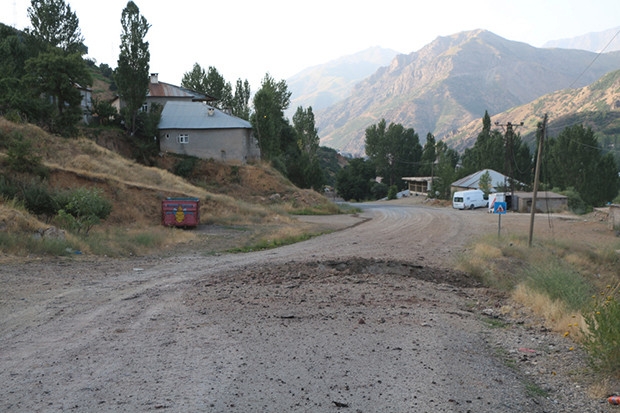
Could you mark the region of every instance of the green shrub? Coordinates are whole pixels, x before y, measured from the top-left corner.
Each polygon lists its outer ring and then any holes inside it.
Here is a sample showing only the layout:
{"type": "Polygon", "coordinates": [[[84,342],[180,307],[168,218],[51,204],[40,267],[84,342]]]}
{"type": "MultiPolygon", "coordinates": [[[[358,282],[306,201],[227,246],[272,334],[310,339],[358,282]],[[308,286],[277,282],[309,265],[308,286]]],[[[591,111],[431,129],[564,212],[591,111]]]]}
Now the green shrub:
{"type": "Polygon", "coordinates": [[[41,162],[41,158],[36,156],[32,152],[32,145],[31,141],[24,139],[22,134],[18,132],[14,132],[11,136],[7,149],[7,157],[9,168],[16,172],[32,172],[41,162]]]}
{"type": "Polygon", "coordinates": [[[188,178],[191,176],[198,161],[198,159],[193,157],[185,157],[175,164],[173,172],[176,175],[184,178],[188,178]]]}
{"type": "Polygon", "coordinates": [[[387,197],[388,193],[388,187],[386,184],[377,182],[372,184],[370,191],[374,199],[381,199],[387,197]]]}
{"type": "Polygon", "coordinates": [[[15,198],[19,194],[19,189],[17,185],[10,179],[3,175],[0,175],[0,196],[6,200],[10,200],[15,198]]]}
{"type": "Polygon", "coordinates": [[[43,183],[32,182],[30,185],[26,186],[22,192],[24,207],[31,213],[38,216],[44,216],[47,221],[57,214],[59,209],[58,204],[54,197],[54,193],[49,190],[43,183]]]}
{"type": "Polygon", "coordinates": [[[584,339],[583,343],[590,356],[593,366],[598,369],[605,372],[620,376],[620,303],[618,291],[618,286],[614,290],[609,285],[606,291],[603,292],[593,300],[592,306],[582,313],[585,322],[587,327],[587,331],[582,331],[584,339]]]}
{"type": "Polygon", "coordinates": [[[64,228],[76,233],[84,232],[87,235],[92,227],[108,217],[112,209],[112,203],[102,196],[102,191],[98,189],[79,188],[68,192],[59,194],[56,198],[59,208],[57,218],[64,228]]]}
{"type": "Polygon", "coordinates": [[[389,187],[388,194],[387,196],[388,200],[392,200],[397,198],[398,191],[398,187],[395,185],[393,185],[389,187]]]}

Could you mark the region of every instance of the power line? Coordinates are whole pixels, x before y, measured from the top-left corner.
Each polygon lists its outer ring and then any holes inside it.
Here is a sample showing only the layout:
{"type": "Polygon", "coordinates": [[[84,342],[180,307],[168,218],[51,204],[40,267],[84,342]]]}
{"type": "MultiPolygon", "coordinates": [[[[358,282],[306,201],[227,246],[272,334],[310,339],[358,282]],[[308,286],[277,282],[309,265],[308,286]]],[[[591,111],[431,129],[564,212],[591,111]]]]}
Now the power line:
{"type": "Polygon", "coordinates": [[[606,45],[595,57],[591,62],[577,78],[573,81],[569,87],[569,89],[573,87],[574,85],[585,73],[605,51],[616,37],[620,34],[620,29],[611,39],[606,45]]]}

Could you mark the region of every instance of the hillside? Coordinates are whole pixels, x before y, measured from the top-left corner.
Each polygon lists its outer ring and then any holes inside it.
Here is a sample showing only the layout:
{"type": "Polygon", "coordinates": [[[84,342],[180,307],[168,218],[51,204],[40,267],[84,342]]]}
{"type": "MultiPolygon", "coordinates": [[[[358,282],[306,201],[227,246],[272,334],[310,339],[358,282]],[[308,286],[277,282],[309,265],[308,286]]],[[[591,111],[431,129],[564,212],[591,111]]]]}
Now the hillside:
{"type": "MultiPolygon", "coordinates": [[[[35,176],[23,176],[10,170],[7,160],[7,149],[14,138],[32,143],[31,155],[39,159],[47,171],[45,185],[55,192],[82,187],[97,188],[103,192],[104,197],[113,203],[111,214],[102,224],[92,230],[103,238],[120,230],[147,234],[162,233],[163,229],[160,224],[161,200],[166,197],[190,196],[201,198],[201,223],[207,227],[234,227],[238,246],[253,243],[278,233],[289,233],[293,236],[308,230],[288,214],[294,212],[311,210],[326,213],[335,213],[338,209],[317,192],[297,188],[266,164],[237,166],[209,161],[196,161],[186,180],[171,173],[184,159],[168,156],[161,156],[158,167],[145,167],[105,147],[122,148],[123,134],[111,129],[95,129],[99,145],[92,139],[85,138],[69,139],[50,135],[34,125],[12,123],[0,116],[0,172],[3,177],[11,177],[23,188],[35,182],[35,176]]],[[[12,202],[0,196],[0,231],[33,232],[54,224],[37,221],[36,217],[25,217],[23,212],[13,211],[12,202]]],[[[199,237],[203,243],[206,239],[200,232],[192,233],[188,232],[179,238],[183,241],[199,237]]],[[[174,243],[172,233],[164,232],[163,237],[174,243]]],[[[225,248],[227,242],[220,240],[216,248],[225,248]]]]}
{"type": "Polygon", "coordinates": [[[596,54],[587,51],[537,48],[519,42],[509,41],[483,29],[438,38],[419,51],[406,55],[398,55],[388,67],[381,68],[370,77],[357,84],[350,97],[317,114],[317,124],[321,138],[321,144],[356,154],[363,154],[365,129],[382,118],[415,129],[422,139],[429,132],[442,139],[464,125],[481,118],[486,110],[491,114],[501,113],[511,108],[530,102],[543,95],[566,88],[572,84],[577,87],[585,86],[620,66],[620,52],[604,54],[595,59],[596,54]]]}
{"type": "MultiPolygon", "coordinates": [[[[544,113],[548,114],[548,134],[555,137],[564,127],[577,123],[591,127],[599,136],[601,140],[608,140],[612,145],[617,140],[620,129],[620,69],[609,73],[590,85],[575,89],[565,89],[545,95],[526,104],[515,107],[491,117],[492,123],[498,122],[503,125],[507,122],[517,123],[524,122],[523,126],[519,127],[518,131],[526,142],[533,143],[538,123],[542,120],[544,113]]],[[[472,146],[482,128],[482,116],[443,139],[452,148],[462,151],[466,148],[472,146]]]]}
{"type": "Polygon", "coordinates": [[[312,106],[314,112],[326,108],[350,95],[355,83],[371,75],[380,67],[385,66],[397,55],[397,51],[376,47],[372,47],[357,53],[339,58],[326,63],[308,68],[286,80],[289,90],[292,94],[289,110],[290,118],[298,106],[307,107],[312,106]]]}

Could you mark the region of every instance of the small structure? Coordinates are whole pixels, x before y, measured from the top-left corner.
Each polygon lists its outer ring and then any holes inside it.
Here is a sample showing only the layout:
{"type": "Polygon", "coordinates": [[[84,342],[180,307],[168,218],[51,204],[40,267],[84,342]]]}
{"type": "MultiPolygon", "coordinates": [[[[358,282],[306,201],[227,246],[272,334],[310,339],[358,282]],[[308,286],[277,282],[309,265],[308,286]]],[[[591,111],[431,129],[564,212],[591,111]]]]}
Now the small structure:
{"type": "MultiPolygon", "coordinates": [[[[147,93],[144,103],[140,111],[149,112],[153,104],[157,104],[163,107],[170,101],[201,102],[212,102],[218,100],[214,97],[210,96],[182,87],[159,81],[158,77],[158,73],[151,73],[150,75],[147,93]]],[[[119,114],[125,105],[118,95],[111,103],[117,110],[119,114]]]]}
{"type": "MultiPolygon", "coordinates": [[[[491,178],[491,192],[497,192],[502,188],[509,186],[509,180],[510,178],[492,169],[484,169],[454,182],[451,185],[451,190],[452,192],[468,190],[469,189],[480,189],[480,179],[484,174],[488,172],[491,178]]],[[[516,186],[523,186],[522,183],[515,181],[516,186]]]]}
{"type": "Polygon", "coordinates": [[[160,135],[160,151],[168,152],[206,159],[245,164],[246,162],[260,159],[260,151],[257,140],[254,138],[252,126],[249,122],[226,113],[203,102],[179,101],[168,101],[164,107],[159,125],[160,135]]]}
{"type": "Polygon", "coordinates": [[[402,180],[408,182],[408,188],[411,193],[428,195],[429,192],[431,192],[432,188],[433,177],[403,177],[402,180]]]}
{"type": "MultiPolygon", "coordinates": [[[[537,191],[536,207],[535,211],[543,213],[560,212],[568,210],[568,197],[548,191],[537,191]]],[[[527,213],[531,212],[533,196],[533,192],[515,192],[513,202],[514,211],[527,213]]]]}
{"type": "Polygon", "coordinates": [[[182,197],[177,198],[169,197],[162,200],[162,206],[161,217],[162,225],[166,226],[187,227],[196,227],[200,222],[200,198],[182,197]]]}

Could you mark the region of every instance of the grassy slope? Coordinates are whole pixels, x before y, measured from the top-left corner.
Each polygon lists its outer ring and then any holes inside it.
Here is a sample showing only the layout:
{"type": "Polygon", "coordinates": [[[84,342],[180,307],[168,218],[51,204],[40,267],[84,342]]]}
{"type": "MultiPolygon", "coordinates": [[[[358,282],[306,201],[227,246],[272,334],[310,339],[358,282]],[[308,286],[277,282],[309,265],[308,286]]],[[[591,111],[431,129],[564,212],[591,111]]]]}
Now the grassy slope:
{"type": "MultiPolygon", "coordinates": [[[[81,187],[100,188],[114,206],[111,214],[105,222],[94,229],[95,233],[122,231],[158,231],[160,226],[161,199],[170,196],[192,196],[201,198],[201,216],[203,224],[250,227],[263,234],[281,232],[283,227],[289,227],[286,234],[295,234],[299,223],[290,217],[288,213],[311,210],[329,213],[336,213],[336,208],[323,197],[315,192],[297,188],[267,165],[251,165],[235,167],[214,162],[204,161],[197,164],[192,177],[194,183],[176,176],[164,168],[171,168],[178,159],[166,156],[160,160],[162,168],[146,167],[105,148],[86,138],[68,139],[52,136],[35,126],[27,124],[15,124],[0,117],[0,137],[5,140],[17,133],[33,143],[33,152],[50,171],[48,183],[52,188],[59,190],[81,187]]],[[[27,231],[50,225],[35,221],[24,210],[16,212],[13,204],[0,199],[0,223],[10,230],[18,230],[19,225],[7,225],[17,214],[30,223],[22,227],[27,231]]],[[[0,172],[8,175],[12,174],[4,160],[6,149],[0,149],[0,172]]],[[[109,139],[121,139],[114,131],[109,139]]]]}

